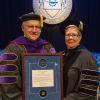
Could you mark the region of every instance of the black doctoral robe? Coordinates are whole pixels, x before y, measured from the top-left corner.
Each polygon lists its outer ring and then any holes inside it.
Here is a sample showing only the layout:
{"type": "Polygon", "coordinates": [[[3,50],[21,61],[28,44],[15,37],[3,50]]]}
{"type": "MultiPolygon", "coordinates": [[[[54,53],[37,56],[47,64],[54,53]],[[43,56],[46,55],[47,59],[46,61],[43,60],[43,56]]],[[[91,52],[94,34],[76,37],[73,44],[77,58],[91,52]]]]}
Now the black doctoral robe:
{"type": "Polygon", "coordinates": [[[94,91],[96,91],[98,86],[98,84],[96,87],[95,83],[93,84],[91,83],[94,83],[90,81],[95,80],[96,80],[96,82],[100,81],[98,79],[99,77],[97,72],[96,72],[98,67],[96,63],[96,60],[95,59],[89,51],[85,48],[81,46],[78,47],[74,49],[69,49],[71,50],[66,49],[63,53],[64,61],[64,72],[63,76],[64,82],[63,81],[64,85],[63,84],[64,88],[64,96],[65,100],[96,100],[96,94],[94,94],[94,91]],[[87,73],[82,73],[85,72],[87,73]],[[88,72],[89,71],[91,72],[88,72]],[[83,81],[84,80],[86,81],[83,81]]]}

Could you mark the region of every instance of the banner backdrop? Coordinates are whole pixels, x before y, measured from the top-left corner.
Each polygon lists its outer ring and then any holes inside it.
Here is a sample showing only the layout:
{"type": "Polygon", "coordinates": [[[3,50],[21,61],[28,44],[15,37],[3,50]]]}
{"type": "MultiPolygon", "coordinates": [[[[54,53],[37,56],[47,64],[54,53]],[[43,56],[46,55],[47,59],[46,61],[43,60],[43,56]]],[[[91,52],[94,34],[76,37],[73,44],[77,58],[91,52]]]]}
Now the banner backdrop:
{"type": "Polygon", "coordinates": [[[46,22],[48,24],[57,24],[62,22],[70,15],[72,8],[72,0],[33,0],[33,11],[34,9],[35,13],[40,14],[46,17],[45,23],[46,22]]]}

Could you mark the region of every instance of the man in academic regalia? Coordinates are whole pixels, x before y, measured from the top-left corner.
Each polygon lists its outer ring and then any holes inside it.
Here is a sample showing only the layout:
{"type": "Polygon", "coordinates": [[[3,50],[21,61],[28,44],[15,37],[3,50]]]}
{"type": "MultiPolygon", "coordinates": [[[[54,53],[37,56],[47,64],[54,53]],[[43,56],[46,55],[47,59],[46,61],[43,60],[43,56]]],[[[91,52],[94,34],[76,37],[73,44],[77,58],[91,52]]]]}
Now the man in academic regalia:
{"type": "Polygon", "coordinates": [[[35,53],[54,53],[56,52],[52,45],[48,42],[40,38],[41,32],[43,25],[43,21],[45,18],[43,16],[35,14],[33,12],[31,13],[25,14],[20,17],[20,19],[22,22],[22,23],[21,27],[24,34],[24,36],[21,36],[14,40],[10,42],[8,46],[7,46],[3,52],[0,57],[0,100],[22,100],[22,85],[21,87],[22,81],[22,66],[21,62],[22,58],[22,54],[35,53]]]}

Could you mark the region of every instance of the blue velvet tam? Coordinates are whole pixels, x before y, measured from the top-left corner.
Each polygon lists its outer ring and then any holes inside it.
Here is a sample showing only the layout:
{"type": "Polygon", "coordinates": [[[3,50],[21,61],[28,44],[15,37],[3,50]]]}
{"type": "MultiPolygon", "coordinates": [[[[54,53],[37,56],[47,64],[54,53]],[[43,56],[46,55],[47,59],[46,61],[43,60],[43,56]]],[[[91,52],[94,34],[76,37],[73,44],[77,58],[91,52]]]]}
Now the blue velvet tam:
{"type": "Polygon", "coordinates": [[[76,26],[82,34],[82,35],[86,33],[86,25],[82,22],[84,21],[78,20],[68,20],[67,24],[66,22],[65,30],[70,27],[72,26],[76,26]]]}
{"type": "Polygon", "coordinates": [[[83,22],[78,20],[69,20],[65,28],[65,29],[71,26],[75,26],[79,28],[80,31],[83,31],[83,22]]]}
{"type": "Polygon", "coordinates": [[[61,31],[63,35],[65,34],[65,30],[72,26],[73,26],[77,27],[80,32],[81,32],[82,36],[85,35],[86,31],[87,33],[87,28],[86,24],[82,21],[78,19],[72,19],[68,20],[62,23],[62,25],[60,27],[61,31]]]}

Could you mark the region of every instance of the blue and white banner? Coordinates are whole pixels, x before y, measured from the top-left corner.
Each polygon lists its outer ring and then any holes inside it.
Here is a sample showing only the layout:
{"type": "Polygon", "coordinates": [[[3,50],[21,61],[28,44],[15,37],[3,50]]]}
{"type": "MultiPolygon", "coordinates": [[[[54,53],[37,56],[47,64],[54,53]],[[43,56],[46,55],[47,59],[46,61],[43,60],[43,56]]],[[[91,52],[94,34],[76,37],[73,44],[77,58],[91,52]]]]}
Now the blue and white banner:
{"type": "Polygon", "coordinates": [[[72,8],[72,0],[33,0],[33,8],[35,12],[35,13],[40,14],[46,17],[45,23],[50,24],[57,24],[62,22],[70,15],[72,8]]]}

